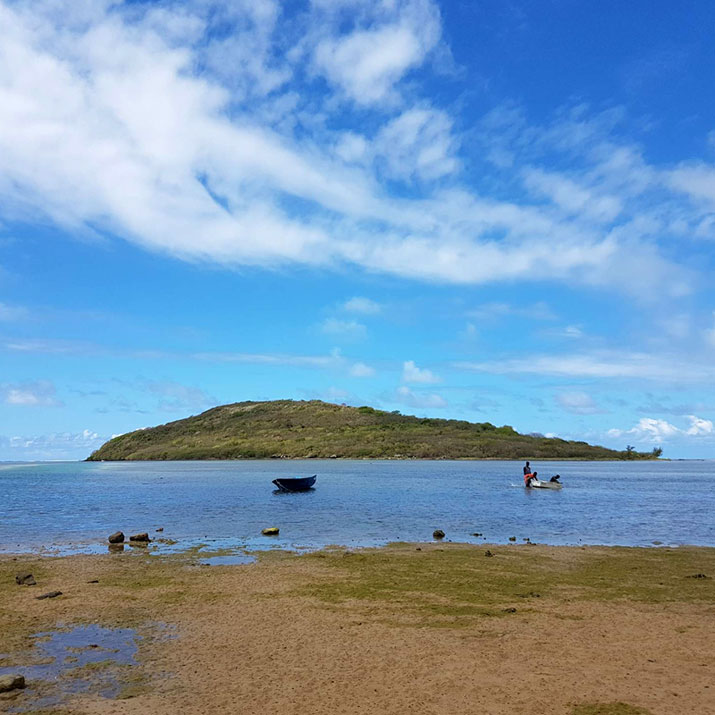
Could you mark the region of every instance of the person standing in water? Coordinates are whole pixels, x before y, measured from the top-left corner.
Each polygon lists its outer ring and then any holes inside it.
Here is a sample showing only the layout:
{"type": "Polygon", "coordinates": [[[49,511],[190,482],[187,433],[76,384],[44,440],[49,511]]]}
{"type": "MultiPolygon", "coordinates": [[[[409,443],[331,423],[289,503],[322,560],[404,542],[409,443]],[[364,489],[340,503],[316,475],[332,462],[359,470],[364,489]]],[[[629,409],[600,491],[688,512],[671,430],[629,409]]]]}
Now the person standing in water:
{"type": "Polygon", "coordinates": [[[523,473],[524,475],[531,474],[531,470],[529,461],[526,461],[525,465],[523,469],[523,473]]]}

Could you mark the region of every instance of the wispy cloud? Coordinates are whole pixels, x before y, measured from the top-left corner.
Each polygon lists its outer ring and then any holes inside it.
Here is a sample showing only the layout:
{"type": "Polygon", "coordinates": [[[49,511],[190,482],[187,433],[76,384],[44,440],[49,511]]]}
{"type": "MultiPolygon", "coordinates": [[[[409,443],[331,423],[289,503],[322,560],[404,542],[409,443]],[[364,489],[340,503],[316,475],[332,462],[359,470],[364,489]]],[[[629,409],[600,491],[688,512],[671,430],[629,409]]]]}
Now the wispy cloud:
{"type": "Polygon", "coordinates": [[[202,410],[218,404],[218,400],[200,388],[173,381],[147,381],[142,384],[142,388],[149,393],[159,397],[158,409],[166,411],[181,411],[189,409],[202,410]]]}
{"type": "Polygon", "coordinates": [[[327,318],[321,324],[320,329],[324,334],[350,340],[361,340],[367,337],[367,329],[365,325],[354,320],[342,320],[334,318],[327,318]]]}
{"type": "Polygon", "coordinates": [[[713,325],[703,331],[703,335],[706,342],[709,346],[715,348],[715,313],[713,313],[713,325]]]}
{"type": "Polygon", "coordinates": [[[125,349],[78,341],[47,339],[18,339],[8,338],[0,341],[0,350],[18,353],[32,353],[46,355],[62,355],[70,357],[83,356],[107,356],[133,359],[191,361],[263,365],[281,367],[286,366],[319,369],[350,371],[354,366],[362,363],[353,361],[342,355],[339,349],[334,349],[327,355],[306,355],[279,353],[255,353],[232,351],[173,352],[156,349],[125,349]]]}
{"type": "Polygon", "coordinates": [[[380,304],[368,298],[356,296],[346,301],[342,306],[345,311],[358,314],[369,315],[377,314],[381,312],[381,308],[380,304]]]}
{"type": "Polygon", "coordinates": [[[559,393],[555,396],[556,404],[569,413],[580,415],[588,415],[600,413],[605,411],[597,405],[589,394],[582,391],[568,391],[559,393]]]}
{"type": "Polygon", "coordinates": [[[8,458],[20,460],[27,459],[46,459],[51,460],[84,458],[106,441],[107,437],[103,437],[93,430],[86,429],[79,433],[65,432],[58,432],[41,435],[27,436],[12,436],[0,435],[0,447],[8,458]]]}
{"type": "Polygon", "coordinates": [[[413,408],[444,408],[448,406],[448,402],[440,395],[436,393],[419,393],[413,392],[408,386],[399,386],[391,400],[413,408]]]}
{"type": "Polygon", "coordinates": [[[544,321],[554,320],[556,316],[547,304],[542,301],[537,301],[525,306],[516,306],[506,303],[493,302],[484,304],[473,309],[467,311],[467,316],[481,321],[490,320],[499,320],[510,316],[524,318],[531,320],[544,321]]]}
{"type": "Polygon", "coordinates": [[[30,314],[29,310],[21,306],[15,306],[0,302],[0,322],[22,321],[28,318],[30,314]]]}
{"type": "Polygon", "coordinates": [[[715,377],[715,366],[708,362],[695,362],[691,356],[662,356],[649,353],[631,352],[599,351],[592,353],[553,355],[534,355],[527,358],[507,359],[499,361],[471,362],[456,362],[451,364],[457,369],[494,374],[531,374],[557,377],[578,378],[629,379],[679,383],[711,383],[715,377]]]}
{"type": "Polygon", "coordinates": [[[8,383],[0,384],[0,393],[5,404],[14,406],[31,407],[55,407],[62,406],[63,403],[57,398],[55,385],[51,381],[45,380],[38,380],[36,381],[12,384],[8,383]]]}

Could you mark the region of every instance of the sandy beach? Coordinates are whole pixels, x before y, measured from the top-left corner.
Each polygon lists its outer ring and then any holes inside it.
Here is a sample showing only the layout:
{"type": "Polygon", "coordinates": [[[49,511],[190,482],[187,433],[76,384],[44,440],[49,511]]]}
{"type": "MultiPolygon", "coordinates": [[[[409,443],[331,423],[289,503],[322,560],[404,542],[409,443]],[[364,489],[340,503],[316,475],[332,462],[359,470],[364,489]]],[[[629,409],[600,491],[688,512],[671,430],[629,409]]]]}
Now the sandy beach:
{"type": "MultiPolygon", "coordinates": [[[[525,545],[482,546],[447,544],[403,544],[354,552],[336,548],[299,556],[284,552],[263,553],[254,565],[201,566],[197,549],[168,557],[135,548],[120,554],[55,558],[21,555],[0,558],[0,665],[6,673],[39,662],[36,634],[88,624],[134,629],[138,646],[135,665],[119,666],[108,656],[84,670],[68,655],[55,678],[43,683],[28,676],[26,688],[1,695],[0,707],[35,713],[264,713],[304,714],[411,713],[430,715],[445,712],[511,714],[617,715],[689,713],[707,715],[715,711],[714,645],[715,639],[715,548],[651,549],[555,547],[525,545]],[[100,675],[116,685],[112,697],[103,697],[93,682],[100,675]],[[17,586],[15,574],[31,572],[38,585],[17,586]],[[38,600],[37,595],[61,590],[62,596],[38,600]],[[65,687],[68,682],[83,683],[83,688],[65,687]]],[[[86,643],[86,648],[103,649],[101,643],[86,643]]]]}

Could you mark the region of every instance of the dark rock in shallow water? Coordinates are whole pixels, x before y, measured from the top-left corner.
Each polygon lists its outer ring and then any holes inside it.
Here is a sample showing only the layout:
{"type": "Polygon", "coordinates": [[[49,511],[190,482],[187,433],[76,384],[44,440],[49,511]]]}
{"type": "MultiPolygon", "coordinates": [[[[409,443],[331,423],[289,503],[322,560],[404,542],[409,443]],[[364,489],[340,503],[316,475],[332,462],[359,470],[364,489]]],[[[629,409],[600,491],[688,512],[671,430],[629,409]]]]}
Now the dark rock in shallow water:
{"type": "Polygon", "coordinates": [[[62,591],[53,591],[46,593],[36,597],[37,600],[49,599],[57,597],[62,595],[62,591]]]}
{"type": "Polygon", "coordinates": [[[124,533],[120,531],[111,534],[108,538],[109,544],[114,544],[123,543],[125,539],[124,533]]]}
{"type": "Polygon", "coordinates": [[[132,535],[129,538],[130,542],[149,542],[150,540],[149,536],[147,532],[144,532],[132,535]]]}
{"type": "Polygon", "coordinates": [[[22,573],[16,574],[15,578],[17,585],[24,585],[29,586],[36,585],[36,581],[34,577],[31,573],[26,572],[22,573]]]}
{"type": "Polygon", "coordinates": [[[440,529],[436,529],[433,533],[433,538],[437,539],[441,539],[445,537],[445,533],[444,531],[440,529]]]}
{"type": "Polygon", "coordinates": [[[164,530],[164,528],[162,527],[156,529],[156,532],[163,532],[164,530]]]}
{"type": "Polygon", "coordinates": [[[279,533],[279,528],[277,527],[267,527],[269,528],[264,528],[261,533],[264,535],[269,536],[277,536],[279,533]]]}
{"type": "Polygon", "coordinates": [[[11,674],[0,676],[0,692],[7,692],[16,689],[21,689],[25,687],[25,678],[21,675],[14,675],[11,674]]]}
{"type": "Polygon", "coordinates": [[[514,536],[510,536],[508,540],[511,542],[515,542],[516,541],[516,537],[514,536]]]}

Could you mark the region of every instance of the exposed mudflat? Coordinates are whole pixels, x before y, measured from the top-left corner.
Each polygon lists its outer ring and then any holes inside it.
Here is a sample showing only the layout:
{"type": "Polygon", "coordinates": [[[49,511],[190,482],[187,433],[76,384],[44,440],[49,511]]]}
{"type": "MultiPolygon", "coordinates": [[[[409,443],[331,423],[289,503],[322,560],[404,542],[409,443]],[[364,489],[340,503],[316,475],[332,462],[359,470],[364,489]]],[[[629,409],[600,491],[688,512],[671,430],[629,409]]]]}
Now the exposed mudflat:
{"type": "Polygon", "coordinates": [[[380,549],[351,552],[338,549],[297,556],[281,552],[262,554],[254,565],[201,566],[198,552],[156,557],[141,552],[56,558],[0,557],[0,673],[27,672],[27,689],[1,695],[0,708],[17,711],[64,713],[279,713],[283,715],[424,714],[452,713],[597,715],[675,714],[710,715],[715,711],[715,548],[644,549],[440,544],[398,544],[380,549]],[[131,662],[81,657],[91,646],[110,649],[103,643],[80,644],[59,670],[51,668],[41,635],[88,624],[134,636],[131,662]],[[17,586],[14,574],[29,570],[38,582],[36,586],[17,586]],[[88,685],[80,691],[63,685],[66,679],[81,677],[88,685]],[[63,591],[60,597],[37,601],[36,596],[51,590],[63,591]]]}

